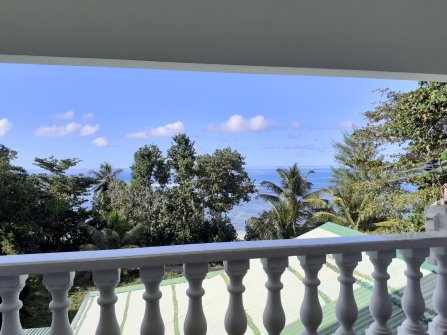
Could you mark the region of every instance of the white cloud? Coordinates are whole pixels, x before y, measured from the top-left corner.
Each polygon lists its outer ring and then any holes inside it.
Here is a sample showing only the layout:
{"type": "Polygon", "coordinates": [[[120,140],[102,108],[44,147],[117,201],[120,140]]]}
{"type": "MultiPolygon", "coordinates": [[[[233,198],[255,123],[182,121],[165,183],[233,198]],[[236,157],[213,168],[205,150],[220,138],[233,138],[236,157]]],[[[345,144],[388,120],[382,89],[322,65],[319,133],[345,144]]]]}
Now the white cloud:
{"type": "Polygon", "coordinates": [[[344,129],[352,129],[354,126],[354,122],[351,120],[345,120],[343,121],[342,121],[338,123],[338,127],[344,129]]]}
{"type": "Polygon", "coordinates": [[[72,110],[68,110],[67,112],[61,113],[56,115],[57,118],[60,119],[67,119],[65,120],[72,119],[74,116],[74,111],[72,110]]]}
{"type": "Polygon", "coordinates": [[[183,133],[185,128],[182,122],[178,121],[173,123],[158,127],[139,132],[126,134],[126,137],[131,138],[144,138],[153,137],[172,136],[176,135],[180,133],[183,133]]]}
{"type": "Polygon", "coordinates": [[[57,137],[66,136],[77,133],[82,127],[82,125],[78,123],[73,122],[66,125],[59,126],[55,125],[49,126],[44,126],[37,129],[35,135],[41,137],[57,137]]]}
{"type": "Polygon", "coordinates": [[[97,147],[105,147],[109,145],[109,141],[104,137],[98,137],[92,141],[92,144],[97,147]]]}
{"type": "Polygon", "coordinates": [[[0,137],[2,137],[11,129],[13,124],[7,119],[5,118],[1,119],[0,120],[0,137]]]}
{"type": "Polygon", "coordinates": [[[295,129],[297,129],[301,128],[301,124],[299,122],[295,121],[291,123],[291,127],[295,129]]]}
{"type": "Polygon", "coordinates": [[[85,124],[80,131],[80,136],[87,136],[95,134],[98,130],[99,130],[100,126],[99,124],[94,125],[94,126],[89,124],[85,124]]]}
{"type": "Polygon", "coordinates": [[[83,114],[82,119],[86,121],[91,120],[94,118],[94,114],[90,112],[88,113],[83,114]]]}
{"type": "Polygon", "coordinates": [[[241,115],[231,115],[227,121],[217,126],[211,125],[207,128],[211,131],[217,131],[230,133],[251,132],[258,132],[265,131],[271,128],[272,122],[261,115],[258,115],[249,119],[244,119],[241,115]]]}

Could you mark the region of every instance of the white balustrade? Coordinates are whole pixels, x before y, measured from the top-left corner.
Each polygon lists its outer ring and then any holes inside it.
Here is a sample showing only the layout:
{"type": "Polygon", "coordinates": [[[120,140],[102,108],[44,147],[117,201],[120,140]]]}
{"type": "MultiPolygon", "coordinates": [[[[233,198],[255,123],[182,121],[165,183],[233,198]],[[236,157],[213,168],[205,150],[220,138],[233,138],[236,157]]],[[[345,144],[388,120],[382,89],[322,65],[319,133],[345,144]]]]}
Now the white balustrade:
{"type": "Polygon", "coordinates": [[[391,315],[391,303],[387,285],[389,277],[387,269],[395,254],[395,249],[399,249],[407,266],[406,275],[407,283],[402,301],[402,308],[407,318],[398,329],[398,335],[426,335],[427,331],[419,320],[424,319],[425,305],[420,286],[421,273],[420,268],[431,247],[438,263],[436,291],[433,296],[433,304],[438,314],[429,325],[429,335],[447,335],[447,232],[427,232],[384,236],[376,235],[333,238],[219,243],[143,248],[29,255],[0,256],[0,288],[2,320],[0,335],[24,335],[19,315],[22,305],[19,295],[24,286],[28,274],[43,274],[45,285],[53,297],[49,306],[53,314],[50,335],[73,335],[67,313],[69,302],[67,296],[73,282],[74,271],[93,271],[93,280],[99,291],[98,303],[100,307],[96,335],[120,335],[121,331],[115,313],[116,294],[115,289],[120,279],[120,268],[140,269],[140,276],[145,286],[144,299],[145,309],[140,329],[140,335],[164,335],[165,329],[160,307],[162,299],[160,287],[165,265],[184,263],[185,276],[189,285],[186,294],[189,300],[183,328],[185,335],[206,335],[207,323],[202,304],[202,298],[205,293],[202,285],[208,271],[208,262],[224,261],[225,271],[229,279],[227,286],[229,301],[226,313],[222,318],[227,333],[231,335],[242,335],[248,332],[248,315],[244,309],[244,290],[243,280],[248,270],[251,259],[261,259],[267,278],[266,284],[267,300],[263,314],[263,323],[268,335],[278,335],[285,329],[286,319],[281,300],[282,283],[281,278],[288,264],[289,257],[298,257],[305,274],[303,279],[304,293],[302,305],[293,307],[300,310],[300,319],[304,328],[303,335],[317,335],[322,321],[318,275],[328,254],[333,254],[340,271],[339,279],[340,290],[335,312],[339,322],[335,335],[353,335],[358,312],[353,292],[354,270],[361,259],[361,253],[366,251],[374,267],[374,286],[369,308],[374,320],[366,330],[365,335],[389,335],[396,330],[386,325],[391,315]]]}
{"type": "Polygon", "coordinates": [[[25,275],[17,275],[15,276],[4,276],[0,277],[0,296],[2,300],[0,307],[0,311],[2,314],[2,326],[0,332],[1,335],[23,335],[24,333],[20,322],[19,311],[22,308],[23,304],[19,298],[19,295],[25,285],[26,280],[29,276],[25,275]]]}
{"type": "Polygon", "coordinates": [[[140,331],[141,335],[163,335],[165,331],[162,316],[160,310],[159,301],[162,296],[159,286],[164,274],[164,266],[152,266],[150,267],[144,267],[140,268],[140,277],[145,286],[145,293],[143,294],[143,298],[146,302],[145,312],[140,331]]]}
{"type": "Polygon", "coordinates": [[[44,284],[52,296],[52,300],[49,305],[49,307],[52,311],[52,322],[49,335],[73,335],[68,316],[68,308],[70,304],[70,300],[68,298],[68,292],[73,284],[73,280],[75,276],[75,272],[61,272],[59,273],[52,273],[44,274],[43,281],[44,284]]]}
{"type": "Polygon", "coordinates": [[[340,283],[340,291],[336,306],[336,315],[340,325],[338,329],[336,330],[335,335],[356,335],[355,331],[353,330],[353,326],[358,316],[358,310],[354,296],[353,285],[356,280],[353,275],[353,271],[362,257],[361,253],[345,253],[341,254],[335,254],[334,256],[336,263],[340,270],[340,274],[337,279],[340,283]]]}
{"type": "Polygon", "coordinates": [[[407,279],[407,283],[402,301],[402,308],[404,311],[407,318],[398,328],[397,333],[399,335],[425,335],[428,334],[420,322],[420,319],[425,310],[425,304],[420,285],[420,279],[422,278],[422,274],[420,271],[420,267],[424,261],[429,255],[429,249],[425,248],[418,248],[414,249],[409,249],[399,250],[405,261],[407,266],[405,273],[407,279]]]}
{"type": "Polygon", "coordinates": [[[97,301],[100,306],[100,314],[97,329],[95,335],[120,335],[120,329],[115,312],[115,304],[118,299],[115,293],[115,288],[120,280],[120,269],[111,269],[109,270],[97,270],[93,271],[93,280],[100,293],[97,301]]]}
{"type": "Polygon", "coordinates": [[[263,315],[263,320],[264,326],[268,332],[269,335],[279,335],[285,326],[285,315],[281,300],[281,292],[283,285],[281,282],[281,277],[285,269],[288,265],[288,257],[278,257],[276,258],[265,258],[261,260],[263,265],[264,270],[266,273],[268,278],[265,287],[267,288],[268,292],[267,300],[263,315]]]}
{"type": "Polygon", "coordinates": [[[303,283],[305,286],[305,292],[300,312],[300,318],[306,330],[301,335],[316,335],[318,334],[317,330],[322,321],[322,309],[319,301],[318,292],[318,286],[320,285],[320,281],[318,278],[318,273],[326,261],[326,255],[311,255],[307,256],[297,256],[305,273],[305,277],[303,283]]]}
{"type": "Polygon", "coordinates": [[[229,284],[226,286],[229,293],[229,304],[224,321],[225,329],[229,335],[241,335],[245,334],[247,327],[247,319],[243,303],[242,295],[245,290],[245,286],[243,284],[243,278],[247,272],[250,264],[249,260],[238,260],[234,261],[225,261],[224,264],[225,271],[230,280],[229,284]]]}
{"type": "Polygon", "coordinates": [[[439,247],[432,249],[437,261],[437,282],[435,290],[433,296],[433,304],[438,314],[429,325],[429,335],[447,335],[447,264],[447,247],[439,247]]]}
{"type": "Polygon", "coordinates": [[[386,251],[372,251],[367,253],[374,266],[374,272],[371,274],[374,279],[374,287],[372,297],[369,306],[370,311],[375,320],[365,333],[365,335],[392,335],[391,329],[388,327],[387,323],[392,313],[392,305],[388,291],[387,281],[390,277],[387,271],[387,269],[392,260],[396,255],[395,250],[390,250],[386,251]]]}
{"type": "Polygon", "coordinates": [[[189,298],[188,308],[184,324],[184,331],[185,335],[205,335],[207,331],[207,322],[204,313],[202,303],[202,296],[206,293],[202,287],[202,283],[205,278],[208,271],[208,263],[188,263],[184,265],[184,273],[187,280],[188,280],[189,286],[186,293],[189,298]]]}

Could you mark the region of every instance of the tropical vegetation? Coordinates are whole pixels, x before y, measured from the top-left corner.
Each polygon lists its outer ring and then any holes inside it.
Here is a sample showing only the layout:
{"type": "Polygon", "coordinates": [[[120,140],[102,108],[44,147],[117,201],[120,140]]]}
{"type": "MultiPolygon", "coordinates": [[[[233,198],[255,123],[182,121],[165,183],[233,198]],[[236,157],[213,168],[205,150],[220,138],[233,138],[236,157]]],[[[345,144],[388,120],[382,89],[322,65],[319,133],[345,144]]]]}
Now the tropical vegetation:
{"type": "MultiPolygon", "coordinates": [[[[324,192],[328,205],[320,208],[312,207],[305,211],[301,205],[294,207],[293,194],[299,194],[301,202],[306,198],[297,189],[309,187],[309,182],[304,178],[298,178],[300,187],[290,185],[281,177],[283,187],[266,182],[262,183],[271,193],[259,195],[271,204],[271,210],[262,213],[246,222],[246,239],[287,238],[297,236],[308,228],[329,221],[369,233],[382,233],[414,231],[424,230],[423,214],[425,207],[434,204],[446,204],[447,197],[447,83],[420,82],[417,89],[405,93],[386,90],[380,90],[383,99],[371,110],[364,113],[364,125],[343,134],[342,141],[334,142],[334,162],[331,185],[317,194],[320,199],[324,192]]],[[[295,164],[288,171],[297,169],[295,164]]],[[[285,169],[277,172],[285,175],[285,169]]]]}

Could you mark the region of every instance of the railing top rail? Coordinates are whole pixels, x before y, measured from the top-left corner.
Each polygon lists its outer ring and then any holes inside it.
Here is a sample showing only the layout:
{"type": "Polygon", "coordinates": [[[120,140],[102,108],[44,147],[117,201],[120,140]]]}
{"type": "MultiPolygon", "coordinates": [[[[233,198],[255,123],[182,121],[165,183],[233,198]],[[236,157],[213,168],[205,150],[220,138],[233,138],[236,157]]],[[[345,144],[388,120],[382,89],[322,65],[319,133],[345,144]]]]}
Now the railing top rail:
{"type": "Polygon", "coordinates": [[[75,271],[87,271],[95,269],[128,268],[135,268],[145,266],[232,260],[319,254],[330,254],[371,251],[424,248],[447,246],[447,232],[427,232],[423,233],[411,233],[387,235],[368,235],[348,237],[320,238],[262,241],[231,242],[183,245],[141,248],[88,251],[0,256],[0,276],[24,274],[75,271]]]}

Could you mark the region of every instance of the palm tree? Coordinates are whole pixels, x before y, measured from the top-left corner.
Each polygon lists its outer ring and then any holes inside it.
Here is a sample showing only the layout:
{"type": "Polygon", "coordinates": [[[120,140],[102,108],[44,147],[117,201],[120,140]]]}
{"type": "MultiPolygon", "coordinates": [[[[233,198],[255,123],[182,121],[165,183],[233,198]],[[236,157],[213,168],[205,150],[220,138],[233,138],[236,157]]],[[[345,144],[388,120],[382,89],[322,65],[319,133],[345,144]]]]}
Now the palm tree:
{"type": "Polygon", "coordinates": [[[86,244],[81,246],[81,250],[100,250],[139,247],[132,242],[137,240],[140,234],[140,230],[130,226],[130,225],[126,220],[121,218],[117,212],[113,211],[109,215],[105,223],[105,226],[101,228],[97,228],[87,223],[81,224],[81,228],[85,229],[89,237],[91,244],[86,244]]]}
{"type": "Polygon", "coordinates": [[[356,191],[351,188],[344,188],[332,187],[326,191],[331,195],[331,204],[332,210],[326,210],[315,213],[310,221],[316,223],[331,222],[357,230],[373,230],[383,225],[387,226],[393,224],[397,221],[392,219],[388,220],[384,217],[379,217],[370,210],[372,202],[374,199],[372,193],[356,191]]]}
{"type": "Polygon", "coordinates": [[[311,217],[313,212],[317,209],[326,208],[327,202],[319,197],[321,193],[320,191],[311,192],[312,183],[307,180],[308,176],[315,172],[311,170],[303,176],[298,166],[299,165],[295,164],[287,169],[278,168],[277,172],[282,184],[278,185],[269,181],[264,181],[260,184],[272,192],[270,193],[263,193],[258,195],[258,197],[267,201],[272,205],[272,212],[275,218],[277,233],[282,238],[290,238],[296,236],[298,229],[297,224],[303,225],[307,219],[311,217]]]}
{"type": "Polygon", "coordinates": [[[93,187],[94,194],[100,194],[107,191],[113,183],[118,180],[118,176],[124,169],[113,169],[110,163],[105,162],[100,165],[98,172],[93,170],[89,172],[91,173],[96,181],[93,187]]]}
{"type": "Polygon", "coordinates": [[[321,211],[314,214],[311,221],[321,223],[330,221],[331,222],[354,229],[358,230],[361,224],[368,218],[364,208],[368,205],[369,196],[358,197],[353,191],[336,188],[332,188],[327,190],[331,197],[332,210],[321,211]]]}

